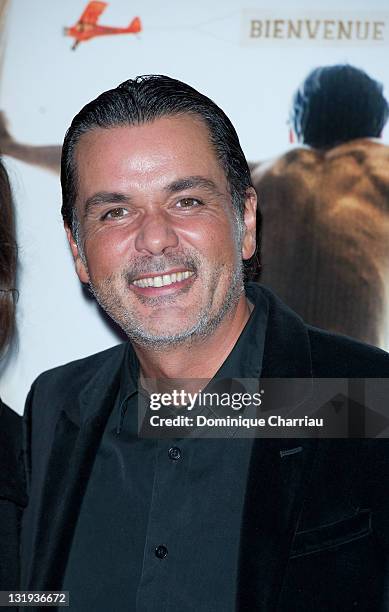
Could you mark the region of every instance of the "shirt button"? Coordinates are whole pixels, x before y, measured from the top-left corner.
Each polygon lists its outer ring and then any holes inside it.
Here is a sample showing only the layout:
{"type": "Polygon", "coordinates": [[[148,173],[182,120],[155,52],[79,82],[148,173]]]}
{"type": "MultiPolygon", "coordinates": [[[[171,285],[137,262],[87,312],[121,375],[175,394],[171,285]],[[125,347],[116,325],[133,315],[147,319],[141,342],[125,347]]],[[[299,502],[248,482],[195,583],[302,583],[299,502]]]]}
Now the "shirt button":
{"type": "Polygon", "coordinates": [[[180,448],[176,447],[171,447],[168,452],[168,455],[170,459],[175,461],[181,458],[182,453],[181,452],[180,448]]]}
{"type": "Polygon", "coordinates": [[[159,545],[155,550],[155,554],[157,558],[162,559],[166,557],[168,553],[168,551],[167,547],[163,545],[159,545]]]}

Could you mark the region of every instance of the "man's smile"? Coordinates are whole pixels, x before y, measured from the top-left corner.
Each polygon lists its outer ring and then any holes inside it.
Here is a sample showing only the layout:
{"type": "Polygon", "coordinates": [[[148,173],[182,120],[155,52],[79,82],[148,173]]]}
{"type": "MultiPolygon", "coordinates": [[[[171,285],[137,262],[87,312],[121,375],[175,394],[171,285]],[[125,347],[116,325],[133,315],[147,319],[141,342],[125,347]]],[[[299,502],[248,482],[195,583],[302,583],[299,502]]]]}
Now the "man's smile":
{"type": "Polygon", "coordinates": [[[169,294],[186,287],[189,287],[195,279],[195,274],[193,271],[186,269],[172,271],[162,274],[152,274],[140,276],[132,281],[130,284],[131,288],[137,293],[152,296],[169,294]]]}

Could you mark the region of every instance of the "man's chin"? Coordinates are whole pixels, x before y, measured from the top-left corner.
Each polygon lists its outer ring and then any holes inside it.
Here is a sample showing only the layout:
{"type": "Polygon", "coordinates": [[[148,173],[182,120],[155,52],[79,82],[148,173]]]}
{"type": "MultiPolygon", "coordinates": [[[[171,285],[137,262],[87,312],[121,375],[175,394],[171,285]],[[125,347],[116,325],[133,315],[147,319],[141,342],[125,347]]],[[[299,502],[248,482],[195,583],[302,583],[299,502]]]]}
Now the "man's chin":
{"type": "Polygon", "coordinates": [[[149,320],[146,328],[145,321],[139,321],[136,325],[134,320],[128,321],[127,330],[123,325],[123,328],[129,338],[133,343],[148,348],[159,349],[169,348],[182,345],[186,343],[190,344],[213,331],[211,323],[208,316],[203,315],[191,321],[185,320],[177,320],[177,318],[167,317],[161,320],[149,320]]]}
{"type": "Polygon", "coordinates": [[[125,330],[130,340],[136,345],[155,350],[163,350],[188,343],[192,341],[195,335],[195,331],[190,330],[186,331],[182,331],[174,333],[171,332],[163,334],[160,330],[158,333],[144,332],[133,328],[130,330],[125,330]]]}

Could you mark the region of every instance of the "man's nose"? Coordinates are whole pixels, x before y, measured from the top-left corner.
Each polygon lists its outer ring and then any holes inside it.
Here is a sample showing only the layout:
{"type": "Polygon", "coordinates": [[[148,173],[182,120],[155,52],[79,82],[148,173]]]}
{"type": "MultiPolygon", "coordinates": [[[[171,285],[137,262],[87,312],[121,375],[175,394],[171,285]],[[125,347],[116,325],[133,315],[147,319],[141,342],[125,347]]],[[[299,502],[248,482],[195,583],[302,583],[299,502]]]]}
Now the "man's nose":
{"type": "Polygon", "coordinates": [[[166,249],[178,247],[178,237],[174,229],[168,219],[166,219],[163,213],[157,214],[147,215],[140,228],[135,240],[135,248],[139,251],[147,252],[151,254],[156,255],[164,253],[166,249]]]}

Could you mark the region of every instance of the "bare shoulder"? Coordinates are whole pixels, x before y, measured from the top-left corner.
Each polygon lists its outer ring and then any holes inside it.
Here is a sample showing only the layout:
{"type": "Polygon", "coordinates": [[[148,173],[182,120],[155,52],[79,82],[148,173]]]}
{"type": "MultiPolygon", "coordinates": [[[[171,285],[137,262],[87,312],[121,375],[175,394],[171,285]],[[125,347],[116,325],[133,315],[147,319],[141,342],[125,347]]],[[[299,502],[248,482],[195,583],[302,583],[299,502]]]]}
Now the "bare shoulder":
{"type": "Polygon", "coordinates": [[[306,171],[304,172],[314,171],[323,156],[321,153],[313,149],[303,147],[299,147],[291,150],[280,156],[263,162],[253,163],[251,165],[252,177],[254,182],[260,181],[267,177],[275,178],[279,177],[281,178],[292,173],[306,171]]]}

